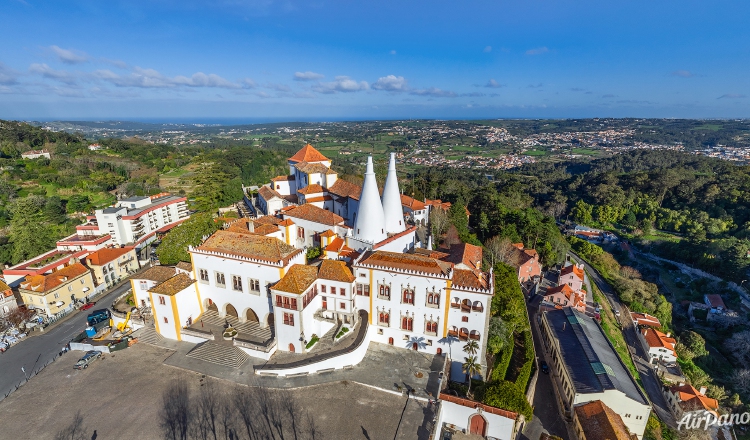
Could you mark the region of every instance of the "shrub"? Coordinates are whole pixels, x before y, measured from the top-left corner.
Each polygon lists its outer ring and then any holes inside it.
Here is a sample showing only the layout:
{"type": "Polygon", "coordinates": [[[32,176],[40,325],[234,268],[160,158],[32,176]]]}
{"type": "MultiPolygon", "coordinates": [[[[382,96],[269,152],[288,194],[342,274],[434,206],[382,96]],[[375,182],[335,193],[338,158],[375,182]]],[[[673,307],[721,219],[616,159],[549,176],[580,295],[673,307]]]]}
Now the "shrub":
{"type": "Polygon", "coordinates": [[[524,392],[517,387],[514,383],[505,381],[493,382],[485,388],[483,398],[483,403],[495,407],[519,413],[525,416],[527,420],[531,419],[533,411],[526,398],[524,392]]]}
{"type": "Polygon", "coordinates": [[[306,349],[310,349],[319,339],[317,335],[313,335],[311,339],[306,346],[306,349]]]}
{"type": "Polygon", "coordinates": [[[308,260],[311,260],[316,258],[322,254],[322,249],[319,247],[313,247],[308,249],[306,255],[308,260]]]}
{"type": "Polygon", "coordinates": [[[498,359],[497,363],[492,373],[491,380],[496,381],[503,380],[507,373],[508,368],[510,364],[513,352],[513,347],[512,340],[511,338],[511,343],[507,344],[503,350],[501,355],[498,359]]]}

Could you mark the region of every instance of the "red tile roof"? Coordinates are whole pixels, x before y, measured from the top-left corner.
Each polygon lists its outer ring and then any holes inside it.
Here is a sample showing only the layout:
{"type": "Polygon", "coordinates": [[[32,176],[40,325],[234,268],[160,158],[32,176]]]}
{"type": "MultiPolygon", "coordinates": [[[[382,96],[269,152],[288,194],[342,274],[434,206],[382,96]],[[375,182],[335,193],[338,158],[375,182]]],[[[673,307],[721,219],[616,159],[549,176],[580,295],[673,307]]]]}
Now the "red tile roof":
{"type": "Polygon", "coordinates": [[[274,197],[278,198],[282,198],[282,196],[276,191],[268,186],[262,186],[258,191],[259,196],[263,198],[264,200],[268,201],[274,198],[274,197]]]}
{"type": "Polygon", "coordinates": [[[586,440],[630,440],[631,436],[628,429],[620,416],[602,402],[599,399],[585,404],[576,406],[575,411],[578,420],[584,433],[586,440]]]}
{"type": "Polygon", "coordinates": [[[676,357],[677,355],[675,349],[676,340],[659,331],[655,329],[642,329],[641,332],[650,348],[664,348],[671,351],[672,355],[676,357]]]}
{"type": "Polygon", "coordinates": [[[331,196],[325,195],[327,196],[311,197],[306,197],[305,200],[306,203],[311,203],[329,201],[333,200],[331,196]]]}
{"type": "Polygon", "coordinates": [[[401,194],[401,205],[407,207],[413,210],[424,210],[427,206],[422,202],[409,196],[401,194]]]}
{"type": "Polygon", "coordinates": [[[301,264],[294,264],[279,282],[272,286],[272,289],[295,294],[301,294],[305,293],[311,284],[316,280],[318,272],[318,268],[314,266],[310,266],[301,264]]]}
{"type": "Polygon", "coordinates": [[[248,234],[254,234],[250,231],[249,224],[253,220],[249,218],[242,218],[232,223],[226,230],[228,231],[241,233],[248,234]]]}
{"type": "Polygon", "coordinates": [[[300,194],[305,194],[303,195],[320,193],[324,192],[324,188],[321,185],[317,184],[311,184],[313,185],[309,185],[304,188],[297,190],[300,194]]]}
{"type": "Polygon", "coordinates": [[[277,176],[271,179],[271,180],[275,182],[280,181],[293,181],[296,179],[294,175],[289,175],[287,176],[277,176]]]}
{"type": "Polygon", "coordinates": [[[300,171],[307,174],[328,174],[332,170],[325,165],[321,163],[315,163],[301,162],[296,164],[293,166],[300,171]]]}
{"type": "Polygon", "coordinates": [[[336,234],[336,233],[329,229],[324,232],[320,234],[320,237],[328,237],[335,236],[336,234]]]}
{"type": "Polygon", "coordinates": [[[281,224],[283,220],[277,217],[269,215],[265,216],[259,217],[257,219],[253,220],[254,226],[257,227],[264,224],[279,225],[281,224]]]}
{"type": "Polygon", "coordinates": [[[149,289],[149,292],[168,296],[172,296],[184,290],[192,285],[196,281],[192,279],[185,273],[178,273],[178,274],[167,280],[149,289]]]}
{"type": "Polygon", "coordinates": [[[216,252],[259,260],[274,263],[282,262],[287,263],[289,259],[302,252],[287,244],[277,238],[257,235],[250,235],[220,230],[216,232],[197,248],[198,251],[216,252]]]}
{"type": "Polygon", "coordinates": [[[687,384],[670,386],[670,391],[679,398],[679,404],[682,409],[687,412],[699,410],[709,411],[715,414],[719,407],[717,399],[710,398],[702,394],[691,385],[687,384]]]}
{"type": "Polygon", "coordinates": [[[452,267],[451,263],[442,261],[432,258],[415,254],[406,254],[384,251],[376,251],[367,253],[360,261],[360,264],[381,267],[387,269],[407,270],[428,273],[438,275],[446,275],[452,267]]]}
{"type": "Polygon", "coordinates": [[[298,162],[312,162],[331,161],[323,155],[316,149],[312,145],[308,144],[301,149],[294,155],[288,159],[288,161],[297,163],[298,162]]]}
{"type": "Polygon", "coordinates": [[[261,235],[269,235],[274,233],[279,232],[279,230],[276,226],[268,224],[264,224],[255,228],[254,233],[261,235]]]}
{"type": "Polygon", "coordinates": [[[453,286],[458,287],[462,287],[476,289],[486,289],[489,287],[487,274],[479,270],[473,270],[455,269],[453,275],[453,286]]]}
{"type": "Polygon", "coordinates": [[[344,219],[340,216],[334,213],[310,204],[303,204],[305,205],[296,206],[284,212],[282,215],[305,220],[330,226],[338,225],[343,223],[344,219]]]}
{"type": "Polygon", "coordinates": [[[133,249],[129,247],[124,248],[109,248],[101,249],[88,255],[85,260],[91,265],[101,266],[115,260],[121,256],[126,254],[133,249]]]}
{"type": "Polygon", "coordinates": [[[653,327],[661,327],[660,321],[654,316],[642,313],[631,312],[631,319],[639,325],[647,325],[653,327]]]}
{"type": "Polygon", "coordinates": [[[574,264],[565,267],[560,271],[560,275],[561,277],[572,273],[576,275],[579,279],[584,280],[584,270],[578,267],[578,266],[574,264]]]}
{"type": "Polygon", "coordinates": [[[706,294],[705,296],[708,301],[709,305],[713,308],[720,308],[727,309],[727,308],[724,303],[723,300],[719,294],[706,294]]]}
{"type": "Polygon", "coordinates": [[[482,247],[466,243],[451,245],[449,256],[443,259],[456,264],[463,264],[474,270],[481,270],[482,256],[483,252],[482,247]]]}
{"type": "Polygon", "coordinates": [[[517,420],[518,414],[510,411],[486,405],[479,402],[451,395],[445,394],[441,392],[439,395],[439,399],[470,408],[480,408],[485,412],[505,417],[512,420],[517,420]]]}
{"type": "Polygon", "coordinates": [[[132,277],[133,279],[137,279],[150,280],[159,283],[163,282],[172,277],[178,272],[172,267],[157,265],[159,266],[153,266],[145,271],[132,277]]]}
{"type": "Polygon", "coordinates": [[[47,275],[28,275],[20,285],[22,289],[38,292],[46,292],[51,290],[89,272],[88,268],[77,262],[47,275]]]}
{"type": "Polygon", "coordinates": [[[331,260],[323,260],[319,268],[318,278],[335,281],[350,283],[354,281],[355,277],[348,266],[343,261],[331,260]]]}
{"type": "Polygon", "coordinates": [[[335,195],[342,197],[347,197],[351,198],[355,200],[359,200],[361,192],[361,186],[357,185],[341,179],[337,179],[335,183],[330,187],[328,188],[328,192],[335,195]]]}

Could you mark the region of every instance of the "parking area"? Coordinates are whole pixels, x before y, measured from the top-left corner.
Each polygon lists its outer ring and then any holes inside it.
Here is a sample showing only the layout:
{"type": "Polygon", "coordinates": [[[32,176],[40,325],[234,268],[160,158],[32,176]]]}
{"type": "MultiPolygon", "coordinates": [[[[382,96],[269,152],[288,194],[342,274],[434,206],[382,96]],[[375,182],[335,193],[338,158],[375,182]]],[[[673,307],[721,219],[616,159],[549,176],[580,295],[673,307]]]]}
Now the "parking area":
{"type": "MultiPolygon", "coordinates": [[[[3,438],[52,438],[72,421],[76,412],[80,411],[83,417],[83,424],[88,427],[87,438],[131,438],[154,439],[162,438],[158,415],[163,393],[174,379],[185,378],[192,393],[200,392],[201,383],[206,380],[202,374],[165,365],[164,361],[173,355],[174,351],[140,343],[128,349],[116,352],[94,362],[85,370],[74,370],[73,366],[84,352],[71,351],[0,403],[0,411],[3,415],[3,438]]],[[[281,391],[297,398],[301,408],[308,409],[322,433],[322,438],[335,439],[379,439],[384,438],[425,439],[429,437],[428,426],[433,416],[424,403],[347,381],[331,383],[281,391]]],[[[222,380],[214,380],[220,391],[228,392],[242,385],[222,380]]]]}

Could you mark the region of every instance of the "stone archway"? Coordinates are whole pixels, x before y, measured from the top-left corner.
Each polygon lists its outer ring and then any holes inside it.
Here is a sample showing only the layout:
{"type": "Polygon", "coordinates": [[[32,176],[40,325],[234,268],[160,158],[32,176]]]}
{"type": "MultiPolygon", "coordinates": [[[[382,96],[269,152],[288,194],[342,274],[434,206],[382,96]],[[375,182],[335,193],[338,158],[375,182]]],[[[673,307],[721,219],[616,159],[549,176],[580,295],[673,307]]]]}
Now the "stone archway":
{"type": "Polygon", "coordinates": [[[216,312],[218,312],[218,308],[216,304],[209,298],[208,297],[205,301],[205,310],[216,312]]]}
{"type": "Polygon", "coordinates": [[[257,314],[255,313],[253,309],[249,308],[247,308],[243,314],[244,323],[245,322],[252,322],[259,323],[259,319],[257,314]]]}
{"type": "Polygon", "coordinates": [[[239,318],[238,313],[235,307],[232,305],[228,303],[225,307],[225,316],[231,316],[237,318],[239,318]]]}

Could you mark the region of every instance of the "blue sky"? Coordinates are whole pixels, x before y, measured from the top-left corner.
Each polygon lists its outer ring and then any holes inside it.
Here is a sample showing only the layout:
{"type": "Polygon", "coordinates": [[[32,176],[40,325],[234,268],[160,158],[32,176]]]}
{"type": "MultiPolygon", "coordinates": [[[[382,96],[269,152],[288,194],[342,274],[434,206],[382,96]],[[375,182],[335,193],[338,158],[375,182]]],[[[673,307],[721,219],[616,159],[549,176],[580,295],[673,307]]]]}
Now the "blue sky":
{"type": "Polygon", "coordinates": [[[0,119],[79,119],[262,118],[277,119],[567,117],[750,117],[750,35],[746,25],[750,4],[742,1],[492,1],[323,1],[226,0],[76,1],[0,0],[0,119]]]}

